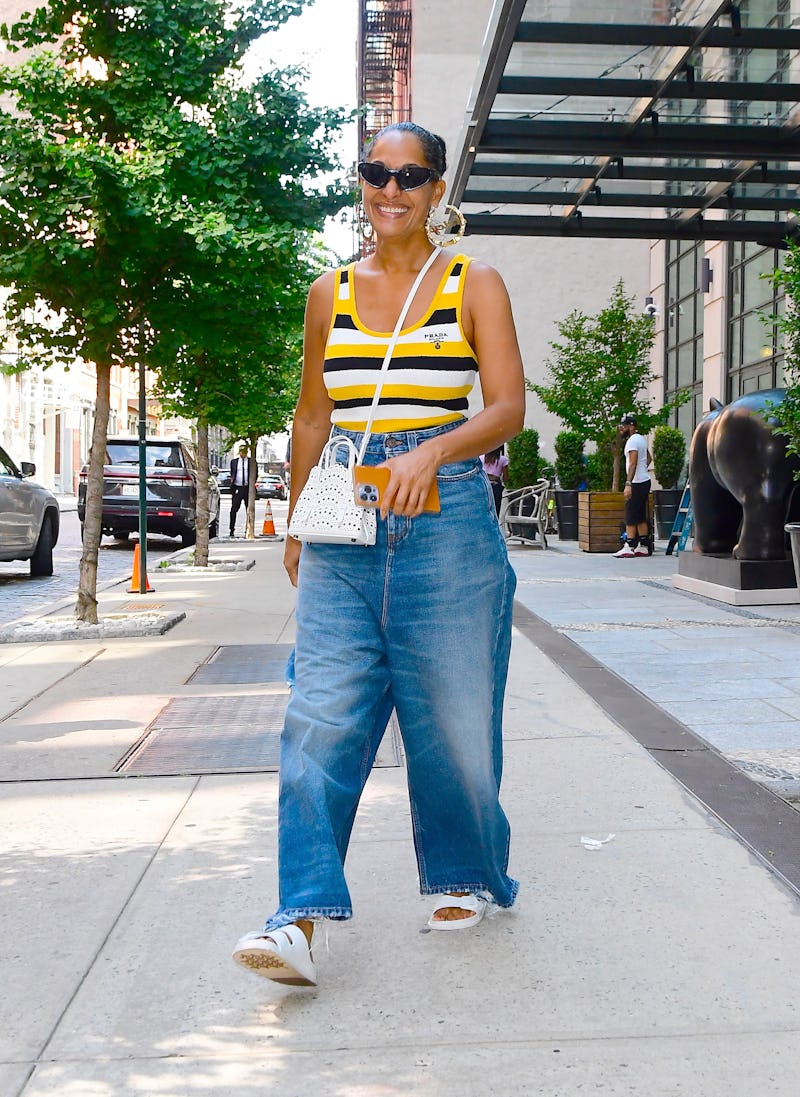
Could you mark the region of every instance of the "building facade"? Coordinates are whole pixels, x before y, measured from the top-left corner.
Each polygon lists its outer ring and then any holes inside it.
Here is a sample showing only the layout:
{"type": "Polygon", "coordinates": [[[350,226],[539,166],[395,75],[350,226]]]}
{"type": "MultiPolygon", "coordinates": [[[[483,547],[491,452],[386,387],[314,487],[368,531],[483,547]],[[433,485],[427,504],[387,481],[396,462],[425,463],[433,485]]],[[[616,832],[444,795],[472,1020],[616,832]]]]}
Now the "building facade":
{"type": "MultiPolygon", "coordinates": [[[[466,236],[463,250],[494,265],[504,277],[512,299],[527,377],[544,381],[551,342],[557,335],[555,324],[575,308],[592,315],[604,306],[619,278],[643,309],[648,298],[655,314],[657,337],[653,352],[653,368],[657,378],[649,395],[658,407],[678,389],[689,389],[691,399],[672,416],[688,439],[713,398],[726,402],[748,392],[782,384],[783,358],[776,329],[768,315],[780,313],[784,302],[768,277],[780,264],[780,250],[750,242],[733,241],[609,238],[582,238],[578,235],[475,235],[466,236]]],[[[464,130],[471,93],[479,74],[485,36],[495,7],[494,0],[462,0],[456,12],[434,0],[411,0],[408,116],[443,136],[454,153],[464,130]]],[[[524,19],[557,22],[598,20],[602,22],[677,25],[687,19],[706,18],[699,2],[678,6],[665,1],[615,0],[607,5],[555,0],[524,5],[524,19]]],[[[796,79],[796,51],[781,46],[779,35],[774,48],[701,52],[693,57],[691,80],[746,82],[774,85],[796,79]]],[[[798,0],[740,0],[733,15],[743,26],[785,33],[800,19],[798,0]]],[[[786,125],[791,104],[777,99],[735,102],[728,109],[743,126],[786,125]]],[[[525,422],[539,430],[543,455],[552,459],[554,438],[561,426],[531,394],[525,422]]],[[[608,74],[589,49],[580,56],[581,69],[563,70],[564,76],[583,71],[599,79],[605,76],[635,77],[635,64],[608,74]]],[[[680,102],[667,105],[682,123],[720,118],[720,107],[703,115],[708,105],[688,99],[684,116],[680,102]]],[[[779,220],[781,213],[769,211],[770,193],[757,182],[736,184],[737,201],[750,190],[764,206],[760,218],[779,220]]],[[[707,223],[738,216],[734,213],[710,207],[703,212],[707,223]]],[[[361,0],[362,8],[395,6],[391,0],[361,0]]],[[[550,60],[554,75],[560,70],[556,53],[550,60]]],[[[680,160],[681,168],[691,170],[691,160],[680,160]]],[[[786,194],[777,189],[778,201],[786,202],[786,194]]]]}

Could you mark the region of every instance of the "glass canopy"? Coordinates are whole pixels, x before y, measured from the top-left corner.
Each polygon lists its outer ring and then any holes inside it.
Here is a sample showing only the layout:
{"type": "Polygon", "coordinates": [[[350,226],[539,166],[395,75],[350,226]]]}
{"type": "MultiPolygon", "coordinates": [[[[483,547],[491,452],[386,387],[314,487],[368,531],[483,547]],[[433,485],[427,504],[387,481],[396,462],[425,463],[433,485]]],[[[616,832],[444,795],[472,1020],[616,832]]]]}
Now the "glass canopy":
{"type": "Polygon", "coordinates": [[[456,159],[450,201],[464,208],[470,232],[488,235],[579,235],[601,237],[746,240],[778,246],[797,229],[794,211],[800,208],[800,0],[496,0],[456,159]]]}

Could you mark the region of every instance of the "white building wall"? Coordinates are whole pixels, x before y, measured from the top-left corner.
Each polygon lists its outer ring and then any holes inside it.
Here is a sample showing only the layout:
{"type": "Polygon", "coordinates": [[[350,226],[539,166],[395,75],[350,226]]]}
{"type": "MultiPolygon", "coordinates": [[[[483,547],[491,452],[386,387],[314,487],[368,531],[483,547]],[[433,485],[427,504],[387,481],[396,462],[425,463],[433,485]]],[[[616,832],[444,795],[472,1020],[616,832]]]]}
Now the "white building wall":
{"type": "MultiPolygon", "coordinates": [[[[526,374],[531,380],[544,381],[550,342],[557,337],[556,324],[575,308],[592,315],[605,306],[619,277],[644,308],[644,297],[650,293],[650,244],[644,241],[467,236],[463,251],[494,266],[502,274],[511,296],[526,374]]],[[[412,119],[441,135],[452,153],[464,122],[469,94],[476,76],[483,39],[492,7],[492,0],[461,0],[456,14],[452,6],[437,0],[415,0],[413,8],[412,119]]],[[[552,461],[554,437],[564,426],[544,409],[537,397],[529,393],[526,424],[539,430],[541,454],[552,461]]]]}

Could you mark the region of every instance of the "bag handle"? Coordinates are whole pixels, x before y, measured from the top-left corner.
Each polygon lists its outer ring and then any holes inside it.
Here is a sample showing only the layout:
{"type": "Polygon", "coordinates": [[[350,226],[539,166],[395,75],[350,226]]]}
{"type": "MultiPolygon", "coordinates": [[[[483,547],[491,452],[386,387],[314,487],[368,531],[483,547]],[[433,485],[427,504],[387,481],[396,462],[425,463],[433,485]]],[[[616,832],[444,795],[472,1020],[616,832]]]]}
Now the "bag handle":
{"type": "Polygon", "coordinates": [[[335,461],[336,450],[341,446],[345,447],[347,451],[348,463],[348,468],[352,468],[356,462],[357,454],[354,443],[349,437],[342,435],[332,435],[324,448],[320,464],[326,468],[331,466],[335,461]]]}
{"type": "Polygon", "coordinates": [[[438,246],[434,249],[417,275],[403,306],[388,344],[375,390],[358,455],[358,464],[362,463],[371,432],[371,428],[391,357],[398,340],[402,326],[413,300],[422,281],[441,250],[438,246]]]}

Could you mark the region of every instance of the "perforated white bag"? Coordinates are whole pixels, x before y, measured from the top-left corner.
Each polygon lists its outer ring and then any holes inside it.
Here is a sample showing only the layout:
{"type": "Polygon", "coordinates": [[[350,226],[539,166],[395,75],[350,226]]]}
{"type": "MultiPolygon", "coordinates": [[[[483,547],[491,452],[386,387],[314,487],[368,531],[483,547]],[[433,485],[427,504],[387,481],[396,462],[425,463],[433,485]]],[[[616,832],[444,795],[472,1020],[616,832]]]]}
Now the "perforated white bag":
{"type": "Polygon", "coordinates": [[[313,467],[295,506],[289,526],[289,534],[298,540],[309,543],[335,543],[361,545],[374,545],[376,538],[376,512],[355,503],[353,470],[357,457],[355,446],[349,438],[340,435],[332,437],[323,449],[319,463],[313,467]],[[336,453],[343,447],[347,450],[348,460],[346,465],[336,461],[336,453]]]}

